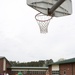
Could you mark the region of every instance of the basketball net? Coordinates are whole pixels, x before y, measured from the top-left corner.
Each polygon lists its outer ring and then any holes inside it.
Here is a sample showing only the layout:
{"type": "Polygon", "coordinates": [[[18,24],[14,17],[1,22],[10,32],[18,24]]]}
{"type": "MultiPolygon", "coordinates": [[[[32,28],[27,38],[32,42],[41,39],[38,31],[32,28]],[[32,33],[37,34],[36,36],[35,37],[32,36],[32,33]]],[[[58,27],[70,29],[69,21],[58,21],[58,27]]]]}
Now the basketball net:
{"type": "Polygon", "coordinates": [[[52,16],[49,16],[39,13],[35,15],[35,18],[38,24],[40,29],[40,33],[48,33],[48,27],[49,23],[52,18],[52,16]]]}

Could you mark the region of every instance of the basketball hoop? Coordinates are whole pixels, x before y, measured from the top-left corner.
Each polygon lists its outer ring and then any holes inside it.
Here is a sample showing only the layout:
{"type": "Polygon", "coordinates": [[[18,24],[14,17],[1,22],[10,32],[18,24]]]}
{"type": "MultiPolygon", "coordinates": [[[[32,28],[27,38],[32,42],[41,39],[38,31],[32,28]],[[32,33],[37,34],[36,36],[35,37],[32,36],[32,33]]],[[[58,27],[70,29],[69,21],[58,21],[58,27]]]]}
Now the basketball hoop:
{"type": "Polygon", "coordinates": [[[38,24],[40,29],[40,33],[47,33],[48,31],[48,27],[49,23],[52,18],[52,16],[48,16],[41,13],[39,13],[35,15],[35,18],[38,24]]]}

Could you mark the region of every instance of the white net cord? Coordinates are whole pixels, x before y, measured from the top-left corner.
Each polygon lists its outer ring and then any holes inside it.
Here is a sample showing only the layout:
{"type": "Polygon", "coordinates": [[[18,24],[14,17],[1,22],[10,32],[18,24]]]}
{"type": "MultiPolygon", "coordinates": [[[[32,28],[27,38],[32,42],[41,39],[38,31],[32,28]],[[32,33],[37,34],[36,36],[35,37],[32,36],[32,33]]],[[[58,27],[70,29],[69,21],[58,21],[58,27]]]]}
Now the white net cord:
{"type": "Polygon", "coordinates": [[[48,27],[49,23],[52,18],[52,16],[48,16],[40,13],[36,15],[35,18],[38,24],[40,29],[40,33],[48,33],[48,27]]]}

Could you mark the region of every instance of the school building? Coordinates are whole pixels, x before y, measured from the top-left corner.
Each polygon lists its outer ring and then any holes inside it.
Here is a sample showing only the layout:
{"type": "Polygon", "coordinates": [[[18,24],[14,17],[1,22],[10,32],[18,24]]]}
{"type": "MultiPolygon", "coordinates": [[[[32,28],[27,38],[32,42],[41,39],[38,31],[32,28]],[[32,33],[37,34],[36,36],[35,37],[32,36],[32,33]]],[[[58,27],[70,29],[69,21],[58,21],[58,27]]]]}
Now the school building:
{"type": "Polygon", "coordinates": [[[5,74],[3,73],[8,73],[10,75],[15,75],[19,72],[21,71],[24,75],[48,75],[48,67],[27,67],[23,66],[25,67],[20,67],[12,66],[8,60],[4,57],[0,57],[0,74],[3,75],[5,74]]]}
{"type": "Polygon", "coordinates": [[[9,75],[15,75],[19,72],[21,71],[24,75],[75,75],[75,58],[65,60],[51,63],[47,66],[49,67],[27,67],[23,66],[25,67],[20,67],[12,66],[8,60],[4,57],[0,57],[0,74],[3,75],[5,73],[9,73],[9,75]]]}
{"type": "Polygon", "coordinates": [[[75,58],[73,58],[65,60],[52,63],[51,63],[48,65],[49,75],[75,75],[75,58]]]}

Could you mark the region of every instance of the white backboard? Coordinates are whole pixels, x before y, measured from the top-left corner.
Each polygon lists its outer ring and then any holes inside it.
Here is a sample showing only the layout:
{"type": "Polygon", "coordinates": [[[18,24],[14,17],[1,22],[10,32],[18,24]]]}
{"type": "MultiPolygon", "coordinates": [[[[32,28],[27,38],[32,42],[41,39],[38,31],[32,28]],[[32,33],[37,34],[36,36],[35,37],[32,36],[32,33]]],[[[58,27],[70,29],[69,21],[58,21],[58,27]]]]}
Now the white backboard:
{"type": "MultiPolygon", "coordinates": [[[[40,12],[44,14],[48,15],[48,7],[50,9],[60,0],[27,0],[27,4],[31,7],[40,12]]],[[[72,13],[72,1],[70,0],[66,0],[53,12],[55,17],[59,17],[69,15],[73,14],[72,13]]]]}

